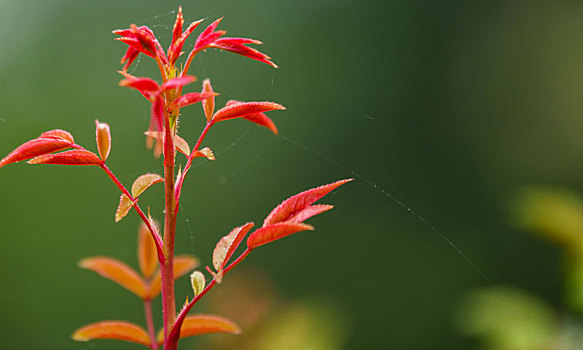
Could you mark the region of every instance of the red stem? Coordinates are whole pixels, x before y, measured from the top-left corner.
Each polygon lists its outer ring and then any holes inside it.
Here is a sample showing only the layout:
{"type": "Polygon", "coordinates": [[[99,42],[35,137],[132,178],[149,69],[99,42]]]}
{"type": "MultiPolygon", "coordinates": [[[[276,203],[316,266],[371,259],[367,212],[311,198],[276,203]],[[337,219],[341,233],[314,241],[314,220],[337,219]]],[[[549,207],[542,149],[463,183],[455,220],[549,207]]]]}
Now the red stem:
{"type": "MultiPolygon", "coordinates": [[[[177,318],[173,328],[169,336],[169,343],[177,344],[179,337],[180,329],[182,325],[184,320],[189,312],[196,303],[208,292],[217,284],[216,279],[213,279],[205,288],[201,293],[194,297],[192,301],[188,305],[183,308],[177,318]]],[[[225,275],[232,269],[245,259],[251,252],[251,249],[247,248],[240,256],[227,267],[223,270],[223,275],[225,275]]],[[[164,350],[174,350],[177,348],[170,348],[166,349],[166,346],[164,350]]]]}
{"type": "Polygon", "coordinates": [[[174,180],[175,152],[173,138],[173,132],[170,127],[170,120],[169,115],[165,112],[164,157],[165,191],[165,224],[163,246],[163,250],[166,257],[165,263],[160,265],[162,294],[163,317],[165,341],[165,349],[173,347],[168,345],[168,335],[174,324],[176,315],[174,280],[174,248],[176,225],[175,196],[174,195],[175,187],[174,180]]]}
{"type": "Polygon", "coordinates": [[[137,203],[136,200],[123,185],[119,180],[107,166],[103,162],[100,166],[112,180],[116,186],[120,189],[122,193],[128,197],[134,203],[133,207],[141,218],[145,224],[148,228],[154,240],[156,246],[158,259],[161,265],[165,262],[165,257],[162,248],[162,242],[160,236],[150,222],[146,216],[137,203]]]}
{"type": "Polygon", "coordinates": [[[148,332],[150,339],[150,346],[152,350],[158,350],[158,343],[156,337],[152,312],[152,307],[151,300],[144,300],[144,305],[145,315],[148,332]]]}

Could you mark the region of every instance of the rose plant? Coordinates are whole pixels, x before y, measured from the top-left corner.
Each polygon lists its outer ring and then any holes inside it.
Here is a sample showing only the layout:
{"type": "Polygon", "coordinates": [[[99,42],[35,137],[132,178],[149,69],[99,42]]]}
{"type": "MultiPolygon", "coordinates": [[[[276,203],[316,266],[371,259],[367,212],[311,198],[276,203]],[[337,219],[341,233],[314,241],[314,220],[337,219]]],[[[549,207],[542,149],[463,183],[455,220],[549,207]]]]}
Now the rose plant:
{"type": "Polygon", "coordinates": [[[198,260],[190,256],[174,254],[177,217],[184,182],[197,156],[215,160],[211,148],[201,146],[209,130],[219,122],[241,118],[266,128],[277,134],[277,128],[265,112],[286,109],[282,105],[272,102],[251,102],[229,101],[220,109],[215,109],[215,93],[208,78],[203,81],[201,91],[184,93],[182,89],[198,80],[187,73],[196,55],[209,48],[236,53],[277,68],[276,64],[265,54],[249,46],[262,44],[258,40],[236,37],[225,37],[226,31],[217,29],[221,18],[213,22],[200,33],[184,63],[177,66],[185,42],[203,20],[193,22],[183,31],[184,19],[180,7],[172,30],[172,42],[165,52],[150,27],[133,25],[126,29],[112,31],[128,47],[121,61],[123,68],[119,72],[123,77],[119,85],[139,91],[151,105],[150,125],[145,134],[149,148],[154,148],[154,155],[163,158],[164,176],[150,173],[138,177],[129,191],[106,164],[111,148],[111,132],[108,124],[96,121],[97,154],[76,143],[70,132],[58,129],[45,132],[36,138],[24,143],[0,161],[0,167],[27,159],[29,164],[85,165],[100,167],[122,193],[115,215],[116,223],[124,218],[133,208],[141,220],[138,238],[138,258],[141,275],[123,262],[109,257],[90,257],[81,261],[79,266],[93,271],[117,283],[142,299],[144,304],[146,328],[126,321],[102,321],[87,325],[74,332],[73,339],[80,341],[95,339],[114,339],[138,343],[155,350],[162,346],[167,350],[177,349],[179,338],[214,332],[240,333],[239,327],[232,321],[216,315],[198,314],[189,315],[190,311],[205,294],[222,281],[223,277],[258,247],[301,231],[314,229],[304,222],[311,217],[332,209],[331,205],[313,203],[351,179],[342,180],[304,191],[285,200],[269,213],[261,226],[253,231],[254,224],[250,222],[235,228],[217,243],[212,256],[212,268],[205,267],[212,279],[207,285],[204,273],[197,270],[190,274],[193,293],[191,300],[187,299],[177,314],[174,280],[198,267],[198,260]],[[178,135],[178,122],[183,108],[200,102],[206,119],[206,124],[192,149],[186,139],[178,135]],[[164,183],[164,220],[161,228],[139,205],[139,196],[155,183],[164,183]],[[151,78],[133,76],[126,71],[141,53],[153,58],[160,70],[161,83],[151,78]],[[162,302],[162,329],[156,334],[150,302],[161,293],[162,302]],[[187,157],[184,166],[177,164],[177,151],[187,157]],[[246,237],[246,248],[237,255],[237,249],[246,237]]]}

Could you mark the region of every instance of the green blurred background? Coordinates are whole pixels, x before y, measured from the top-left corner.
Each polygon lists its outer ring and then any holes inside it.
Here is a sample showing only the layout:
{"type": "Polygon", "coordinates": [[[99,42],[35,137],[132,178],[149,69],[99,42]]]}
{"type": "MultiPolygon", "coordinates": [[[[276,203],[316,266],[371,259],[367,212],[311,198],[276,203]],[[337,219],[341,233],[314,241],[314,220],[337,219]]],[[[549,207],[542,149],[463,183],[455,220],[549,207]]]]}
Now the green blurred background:
{"type": "MultiPolygon", "coordinates": [[[[133,23],[150,26],[166,48],[178,5],[182,4],[186,21],[225,16],[221,26],[229,35],[257,38],[279,66],[278,70],[233,54],[210,51],[198,56],[191,72],[201,79],[211,77],[221,106],[229,99],[278,101],[289,110],[270,114],[280,129],[280,137],[240,120],[217,126],[204,143],[216,152],[216,162],[201,161],[185,183],[176,252],[195,254],[207,265],[215,242],[233,227],[248,221],[261,222],[270,209],[290,194],[341,178],[356,177],[356,181],[341,188],[323,202],[336,205],[334,211],[310,221],[317,229],[257,250],[242,266],[256,268],[288,305],[328,305],[339,325],[332,332],[338,343],[327,348],[356,349],[468,349],[475,343],[457,333],[453,317],[462,297],[472,288],[509,284],[537,293],[552,305],[561,305],[562,287],[558,249],[511,227],[506,208],[510,197],[522,185],[540,184],[562,186],[583,193],[583,103],[583,3],[576,1],[323,1],[143,1],[0,0],[0,154],[4,155],[23,142],[49,129],[64,128],[89,149],[94,149],[94,118],[111,124],[113,144],[109,165],[128,186],[142,172],[161,172],[161,166],[144,147],[143,131],[147,128],[149,107],[139,94],[117,86],[124,47],[110,32],[133,23]],[[403,202],[446,236],[447,240],[397,202],[403,202]]],[[[0,213],[3,251],[0,255],[0,349],[132,349],[140,346],[108,341],[77,343],[69,339],[76,326],[103,319],[124,319],[142,323],[142,304],[128,292],[75,264],[86,255],[111,255],[135,266],[137,217],[134,213],[116,225],[112,222],[119,192],[98,169],[18,164],[0,169],[0,213]]],[[[197,105],[183,110],[180,134],[193,144],[204,121],[197,105]]],[[[162,218],[161,186],[146,193],[140,203],[150,205],[154,217],[162,218]]],[[[134,75],[156,75],[152,61],[142,56],[134,75]]],[[[186,279],[178,282],[179,301],[191,292],[186,279]]],[[[317,324],[307,334],[324,332],[317,324]]],[[[197,342],[187,341],[183,348],[192,348],[197,342]]]]}

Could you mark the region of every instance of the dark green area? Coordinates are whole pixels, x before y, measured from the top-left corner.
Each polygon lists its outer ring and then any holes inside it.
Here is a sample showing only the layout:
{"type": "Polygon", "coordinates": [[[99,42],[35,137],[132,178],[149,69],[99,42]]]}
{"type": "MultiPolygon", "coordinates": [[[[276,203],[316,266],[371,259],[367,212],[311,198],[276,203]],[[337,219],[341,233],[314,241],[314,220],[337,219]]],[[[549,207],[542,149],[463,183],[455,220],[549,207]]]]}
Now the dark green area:
{"type": "MultiPolygon", "coordinates": [[[[244,121],[227,122],[214,128],[205,143],[215,151],[217,162],[200,162],[185,183],[176,252],[193,253],[208,265],[215,242],[232,228],[251,220],[260,223],[271,208],[291,193],[342,178],[357,178],[324,200],[337,208],[310,221],[317,229],[257,250],[245,264],[260,266],[286,298],[297,299],[318,295],[339,306],[352,328],[345,349],[467,349],[473,343],[457,334],[453,320],[460,298],[474,287],[509,284],[532,291],[558,306],[562,298],[557,249],[510,227],[506,209],[508,198],[522,185],[551,184],[583,192],[583,103],[583,4],[573,1],[324,1],[183,1],[186,21],[224,16],[221,26],[229,35],[256,38],[266,43],[260,49],[273,57],[280,70],[232,54],[210,51],[198,56],[191,72],[200,78],[193,88],[199,91],[201,79],[211,77],[220,107],[229,99],[278,101],[289,110],[270,114],[280,129],[280,137],[244,121]],[[424,224],[425,220],[442,232],[444,237],[424,224]],[[424,220],[399,204],[401,200],[424,220]]],[[[118,225],[112,221],[119,192],[98,169],[18,164],[0,169],[0,213],[3,251],[0,255],[0,348],[13,349],[132,349],[140,346],[112,342],[76,343],[68,337],[77,326],[103,319],[128,319],[142,324],[142,305],[128,292],[76,266],[77,261],[88,255],[111,255],[135,266],[137,216],[132,213],[118,225]]],[[[4,0],[0,4],[0,155],[5,155],[21,143],[49,129],[62,128],[71,132],[79,143],[94,151],[94,118],[110,123],[114,142],[109,165],[128,186],[140,173],[161,171],[161,166],[143,146],[150,108],[139,94],[117,86],[119,62],[126,46],[114,40],[111,31],[133,23],[149,25],[167,47],[178,1],[26,1],[4,0]]],[[[200,106],[184,108],[180,134],[193,144],[204,121],[200,106]]],[[[153,216],[162,218],[161,185],[144,196],[141,203],[152,208],[153,216]]],[[[133,74],[156,75],[155,65],[143,56],[133,74]]],[[[186,280],[177,285],[181,296],[190,293],[186,280]]]]}

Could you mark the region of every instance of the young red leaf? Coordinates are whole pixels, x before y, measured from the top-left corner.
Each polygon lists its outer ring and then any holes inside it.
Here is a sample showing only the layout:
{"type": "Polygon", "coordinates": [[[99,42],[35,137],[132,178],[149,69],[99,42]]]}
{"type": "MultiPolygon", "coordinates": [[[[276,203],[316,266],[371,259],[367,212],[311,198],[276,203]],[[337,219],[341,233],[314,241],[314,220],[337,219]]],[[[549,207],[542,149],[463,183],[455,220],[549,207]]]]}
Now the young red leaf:
{"type": "MultiPolygon", "coordinates": [[[[187,255],[180,255],[174,257],[174,270],[173,268],[174,279],[177,279],[188,273],[199,266],[201,264],[197,258],[187,255]]],[[[149,299],[153,299],[160,293],[161,289],[161,278],[160,271],[157,271],[151,281],[149,289],[147,294],[149,299]]]]}
{"type": "Polygon", "coordinates": [[[162,85],[162,91],[165,91],[177,88],[182,87],[195,81],[196,81],[196,77],[191,75],[189,75],[182,77],[178,77],[170,79],[162,85]]]}
{"type": "Polygon", "coordinates": [[[248,249],[253,249],[257,247],[280,239],[295,233],[307,230],[314,230],[312,226],[303,223],[289,222],[282,222],[260,228],[254,232],[248,237],[247,243],[248,249]]]}
{"type": "Polygon", "coordinates": [[[223,18],[221,17],[209,25],[198,37],[196,41],[194,46],[194,50],[202,50],[218,38],[226,33],[225,31],[220,31],[214,32],[216,28],[220,22],[223,18]]]}
{"type": "Polygon", "coordinates": [[[28,161],[29,164],[44,164],[67,165],[99,165],[103,163],[103,162],[98,156],[91,152],[84,150],[72,150],[54,154],[47,154],[39,156],[28,161]]]}
{"type": "MultiPolygon", "coordinates": [[[[184,139],[177,135],[175,135],[174,140],[175,149],[182,153],[188,157],[190,154],[190,148],[188,144],[184,139]]],[[[161,132],[148,131],[144,134],[155,139],[161,142],[163,142],[163,138],[164,136],[162,132],[161,132]]]]}
{"type": "Polygon", "coordinates": [[[248,223],[242,226],[234,228],[229,234],[221,238],[217,244],[213,252],[213,257],[212,259],[214,268],[217,272],[215,277],[218,283],[221,283],[223,274],[223,268],[228,262],[243,239],[248,232],[253,227],[254,223],[248,223]]]}
{"type": "Polygon", "coordinates": [[[0,161],[0,168],[8,164],[14,163],[47,154],[53,152],[62,150],[71,147],[74,143],[60,138],[48,138],[39,138],[31,140],[21,145],[0,161]]]}
{"type": "Polygon", "coordinates": [[[312,205],[301,211],[286,221],[295,222],[302,222],[308,219],[313,216],[318,215],[329,210],[333,209],[333,205],[312,205]]]}
{"type": "Polygon", "coordinates": [[[111,139],[110,128],[107,123],[101,123],[97,120],[95,120],[96,128],[96,140],[98,148],[98,151],[102,160],[105,161],[110,153],[111,147],[111,139]]]}
{"type": "Polygon", "coordinates": [[[164,64],[168,64],[168,60],[164,52],[151,29],[146,26],[137,27],[136,25],[132,24],[129,29],[112,31],[122,37],[115,39],[125,43],[136,50],[156,59],[161,61],[164,64]]]}
{"type": "MultiPolygon", "coordinates": [[[[184,338],[199,335],[213,333],[220,333],[241,334],[241,330],[240,327],[230,320],[220,316],[203,314],[198,314],[196,315],[192,315],[185,318],[181,328],[179,337],[184,338]]],[[[159,344],[162,344],[163,340],[163,333],[161,329],[157,337],[159,344]]]]}
{"type": "Polygon", "coordinates": [[[121,86],[132,88],[137,90],[144,94],[145,93],[152,93],[160,91],[161,87],[157,82],[150,78],[144,77],[140,78],[134,77],[135,78],[125,79],[120,81],[119,84],[121,86]]]}
{"type": "Polygon", "coordinates": [[[205,93],[191,92],[193,93],[188,93],[181,96],[172,102],[169,108],[172,109],[176,109],[184,107],[195,103],[200,102],[213,96],[217,94],[213,93],[205,93]]]}
{"type": "MultiPolygon", "coordinates": [[[[259,125],[267,128],[277,135],[278,131],[275,125],[271,119],[264,114],[266,113],[256,113],[243,117],[243,118],[259,125]]],[[[226,105],[228,106],[239,103],[243,103],[242,102],[234,100],[229,100],[226,105]]]]}
{"type": "Polygon", "coordinates": [[[305,191],[295,195],[287,199],[280,204],[268,215],[263,224],[264,227],[273,224],[286,221],[291,219],[302,211],[310,206],[315,202],[336,188],[348,182],[352,181],[352,179],[345,179],[347,180],[342,180],[305,191]]]}
{"type": "Polygon", "coordinates": [[[245,44],[261,44],[261,42],[256,40],[244,38],[219,38],[208,46],[231,52],[265,63],[270,65],[275,68],[279,68],[276,64],[272,62],[270,57],[263,53],[253,48],[245,46],[245,44]]]}
{"type": "Polygon", "coordinates": [[[134,182],[132,186],[131,192],[133,197],[136,198],[142,194],[143,192],[154,184],[159,183],[164,181],[163,177],[157,174],[145,174],[138,177],[134,182]]]}
{"type": "Polygon", "coordinates": [[[173,33],[172,42],[171,46],[174,46],[176,42],[180,37],[182,34],[182,30],[184,22],[184,18],[182,12],[182,8],[183,7],[179,6],[176,19],[173,28],[173,33]]]}
{"type": "Polygon", "coordinates": [[[60,139],[68,141],[72,144],[75,142],[73,136],[68,132],[64,130],[58,129],[54,129],[56,130],[51,130],[43,133],[38,137],[41,138],[51,138],[60,139]]]}
{"type": "Polygon", "coordinates": [[[157,252],[154,240],[147,226],[142,222],[138,231],[138,260],[141,273],[144,277],[149,278],[153,275],[157,266],[157,252]]]}
{"type": "Polygon", "coordinates": [[[109,279],[125,288],[143,299],[147,298],[147,285],[143,279],[139,276],[137,272],[121,261],[107,257],[93,257],[84,259],[79,262],[79,267],[93,271],[104,277],[109,279]]]}
{"type": "Polygon", "coordinates": [[[181,51],[185,41],[198,25],[204,21],[202,19],[191,23],[187,29],[171,46],[168,51],[169,61],[172,66],[183,52],[181,51]]]}
{"type": "Polygon", "coordinates": [[[210,79],[205,79],[203,83],[203,88],[202,93],[208,93],[213,94],[212,96],[202,101],[202,103],[205,114],[207,121],[211,120],[214,112],[215,104],[215,97],[213,89],[211,84],[210,79]]]}
{"type": "Polygon", "coordinates": [[[125,341],[137,343],[149,347],[150,345],[150,340],[147,333],[139,326],[126,321],[102,321],[87,325],[77,330],[73,333],[72,338],[77,341],[88,341],[94,339],[109,339],[125,341]]]}
{"type": "Polygon", "coordinates": [[[215,160],[215,157],[212,151],[209,147],[205,147],[204,149],[198,150],[194,152],[194,157],[205,157],[209,160],[215,160]]]}
{"type": "Polygon", "coordinates": [[[249,116],[258,113],[274,110],[285,110],[286,108],[279,104],[272,102],[243,102],[239,103],[233,103],[217,111],[212,118],[213,122],[249,116]]]}

